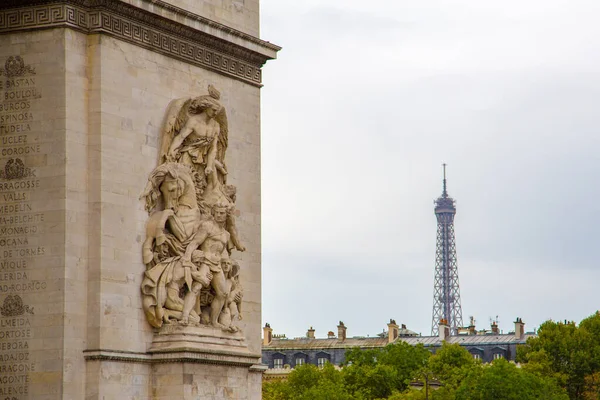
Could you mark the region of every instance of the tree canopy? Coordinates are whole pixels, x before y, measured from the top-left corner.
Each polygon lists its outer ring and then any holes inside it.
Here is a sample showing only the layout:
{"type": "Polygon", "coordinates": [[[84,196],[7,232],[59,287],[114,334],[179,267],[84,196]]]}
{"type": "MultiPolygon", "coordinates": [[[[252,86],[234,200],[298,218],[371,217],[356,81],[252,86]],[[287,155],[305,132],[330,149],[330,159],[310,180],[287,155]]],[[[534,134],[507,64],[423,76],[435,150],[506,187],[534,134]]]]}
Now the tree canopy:
{"type": "Polygon", "coordinates": [[[517,362],[522,363],[525,369],[540,375],[552,377],[558,381],[560,385],[566,389],[570,399],[574,400],[585,399],[600,399],[600,391],[598,387],[598,377],[600,377],[600,314],[598,312],[583,320],[578,326],[575,322],[567,321],[562,322],[546,321],[540,326],[537,337],[528,339],[527,343],[517,349],[517,362]]]}

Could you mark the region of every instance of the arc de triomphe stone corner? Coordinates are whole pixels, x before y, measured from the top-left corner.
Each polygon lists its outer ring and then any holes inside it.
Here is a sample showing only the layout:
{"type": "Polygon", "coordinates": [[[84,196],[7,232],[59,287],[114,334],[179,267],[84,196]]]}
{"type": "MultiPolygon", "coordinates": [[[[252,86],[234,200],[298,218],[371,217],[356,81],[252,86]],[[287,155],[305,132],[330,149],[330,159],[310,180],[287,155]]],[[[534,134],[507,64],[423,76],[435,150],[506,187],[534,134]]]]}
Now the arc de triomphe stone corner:
{"type": "Polygon", "coordinates": [[[260,105],[261,67],[276,55],[280,48],[259,38],[259,0],[4,0],[0,1],[0,307],[0,399],[18,400],[91,399],[261,399],[261,278],[260,105]]]}

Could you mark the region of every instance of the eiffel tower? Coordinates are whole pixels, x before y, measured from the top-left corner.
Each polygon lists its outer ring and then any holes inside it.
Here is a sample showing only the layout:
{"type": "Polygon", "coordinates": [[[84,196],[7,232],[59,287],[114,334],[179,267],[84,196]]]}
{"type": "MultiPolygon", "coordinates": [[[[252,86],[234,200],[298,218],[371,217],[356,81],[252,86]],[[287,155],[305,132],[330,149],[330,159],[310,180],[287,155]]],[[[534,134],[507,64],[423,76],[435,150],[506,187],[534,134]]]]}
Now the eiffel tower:
{"type": "Polygon", "coordinates": [[[437,221],[437,235],[435,268],[434,291],[431,335],[436,337],[439,333],[438,326],[441,319],[446,321],[453,335],[458,334],[458,329],[463,326],[457,263],[454,226],[454,217],[456,213],[455,200],[448,196],[446,182],[446,164],[443,164],[443,191],[441,196],[434,202],[437,221]]]}

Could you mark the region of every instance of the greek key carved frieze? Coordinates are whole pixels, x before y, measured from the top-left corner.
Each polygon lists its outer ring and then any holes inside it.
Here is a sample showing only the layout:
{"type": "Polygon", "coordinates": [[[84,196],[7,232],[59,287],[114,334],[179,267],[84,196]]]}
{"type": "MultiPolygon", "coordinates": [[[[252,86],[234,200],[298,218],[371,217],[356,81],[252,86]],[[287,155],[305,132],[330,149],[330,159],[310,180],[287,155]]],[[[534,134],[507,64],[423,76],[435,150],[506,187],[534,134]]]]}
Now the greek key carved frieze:
{"type": "MultiPolygon", "coordinates": [[[[135,7],[118,0],[65,0],[59,1],[7,0],[0,5],[0,33],[7,33],[21,30],[44,29],[55,27],[68,27],[89,34],[99,33],[108,35],[162,54],[236,78],[259,87],[262,79],[261,67],[270,57],[161,16],[135,7]],[[26,5],[30,7],[11,8],[26,5]]],[[[233,30],[220,25],[218,28],[266,47],[271,51],[278,51],[279,47],[233,30]]],[[[200,19],[201,17],[176,9],[182,16],[200,19]]]]}

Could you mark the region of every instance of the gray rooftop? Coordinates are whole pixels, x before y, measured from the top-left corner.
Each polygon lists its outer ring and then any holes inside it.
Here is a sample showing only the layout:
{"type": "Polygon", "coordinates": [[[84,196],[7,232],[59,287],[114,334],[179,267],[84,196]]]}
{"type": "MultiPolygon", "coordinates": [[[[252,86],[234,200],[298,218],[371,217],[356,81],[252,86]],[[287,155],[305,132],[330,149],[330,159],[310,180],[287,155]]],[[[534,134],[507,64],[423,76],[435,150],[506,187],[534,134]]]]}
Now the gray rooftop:
{"type": "MultiPolygon", "coordinates": [[[[336,338],[311,339],[307,338],[283,339],[273,339],[269,345],[263,345],[264,350],[312,349],[350,348],[354,347],[369,348],[379,348],[388,345],[388,337],[352,337],[345,340],[340,340],[336,338]]],[[[461,335],[449,337],[446,341],[449,343],[455,343],[467,345],[521,344],[525,343],[528,337],[534,337],[537,335],[527,334],[522,339],[518,339],[514,334],[487,334],[485,335],[461,335]]],[[[399,337],[396,341],[403,341],[412,345],[422,344],[425,346],[441,346],[442,340],[437,336],[418,336],[414,337],[399,337]]]]}

